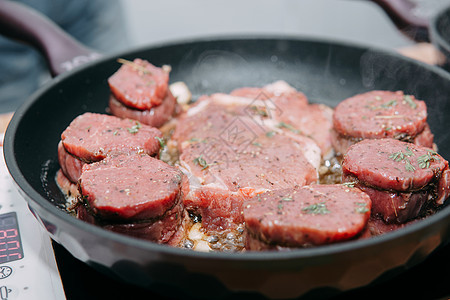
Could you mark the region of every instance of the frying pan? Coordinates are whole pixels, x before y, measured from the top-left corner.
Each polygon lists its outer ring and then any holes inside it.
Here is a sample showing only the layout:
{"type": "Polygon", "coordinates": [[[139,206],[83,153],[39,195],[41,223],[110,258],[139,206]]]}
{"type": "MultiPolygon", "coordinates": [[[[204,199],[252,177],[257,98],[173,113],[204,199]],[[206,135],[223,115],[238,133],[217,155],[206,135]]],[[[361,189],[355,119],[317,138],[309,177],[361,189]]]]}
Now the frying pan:
{"type": "MultiPolygon", "coordinates": [[[[77,219],[64,212],[63,205],[65,200],[55,183],[54,176],[58,169],[57,148],[61,133],[75,117],[87,111],[105,113],[109,95],[107,78],[118,69],[117,57],[132,59],[138,57],[146,59],[157,65],[168,64],[172,66],[171,81],[185,81],[195,97],[214,92],[227,92],[240,86],[260,86],[282,78],[308,96],[311,102],[318,102],[333,106],[347,97],[374,89],[401,90],[427,101],[430,126],[442,156],[450,159],[450,120],[447,116],[450,112],[450,75],[440,69],[411,60],[394,53],[341,42],[282,36],[272,37],[256,37],[206,38],[193,41],[182,41],[133,50],[113,56],[104,57],[59,76],[37,92],[15,112],[5,135],[4,153],[7,166],[21,194],[28,203],[30,209],[52,238],[79,260],[111,276],[132,284],[150,288],[172,296],[185,295],[205,299],[226,297],[232,293],[243,292],[275,298],[317,297],[366,285],[374,281],[389,278],[422,261],[436,249],[447,244],[450,238],[450,207],[446,206],[436,214],[402,229],[373,238],[287,252],[202,253],[161,245],[110,232],[77,219]]],[[[25,18],[21,7],[4,5],[4,1],[0,4],[1,18],[9,24],[17,24],[17,12],[37,29],[42,19],[33,13],[25,18]]],[[[50,39],[54,46],[61,34],[57,29],[54,38],[33,38],[34,42],[44,53],[50,39]]],[[[65,39],[63,44],[72,42],[65,39]]]]}

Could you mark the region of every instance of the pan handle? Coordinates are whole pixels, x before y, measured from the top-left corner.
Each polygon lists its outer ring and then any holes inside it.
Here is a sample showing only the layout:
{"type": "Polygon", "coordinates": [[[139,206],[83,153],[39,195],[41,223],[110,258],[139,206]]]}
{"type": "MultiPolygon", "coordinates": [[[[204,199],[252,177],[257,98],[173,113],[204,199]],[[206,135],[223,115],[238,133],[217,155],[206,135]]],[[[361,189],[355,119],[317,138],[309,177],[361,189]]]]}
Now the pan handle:
{"type": "Polygon", "coordinates": [[[87,62],[97,59],[101,55],[93,50],[86,47],[70,36],[48,18],[39,12],[31,8],[16,2],[5,0],[0,0],[0,34],[29,44],[37,49],[43,54],[47,61],[52,77],[61,74],[87,62]]]}
{"type": "Polygon", "coordinates": [[[379,5],[387,14],[398,28],[407,36],[417,42],[430,42],[429,29],[430,16],[425,16],[420,14],[416,4],[408,0],[370,0],[379,5]]]}

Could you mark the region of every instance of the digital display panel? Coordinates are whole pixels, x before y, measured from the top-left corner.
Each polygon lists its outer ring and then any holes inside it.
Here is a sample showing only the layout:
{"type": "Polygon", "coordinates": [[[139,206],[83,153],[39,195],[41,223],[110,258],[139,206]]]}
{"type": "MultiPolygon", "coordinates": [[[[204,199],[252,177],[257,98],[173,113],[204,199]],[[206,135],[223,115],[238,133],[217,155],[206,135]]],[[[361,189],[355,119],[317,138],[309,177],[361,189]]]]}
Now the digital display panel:
{"type": "Polygon", "coordinates": [[[1,214],[0,217],[0,264],[13,261],[18,260],[23,258],[23,251],[17,219],[17,216],[15,212],[11,212],[9,213],[1,214]]]}

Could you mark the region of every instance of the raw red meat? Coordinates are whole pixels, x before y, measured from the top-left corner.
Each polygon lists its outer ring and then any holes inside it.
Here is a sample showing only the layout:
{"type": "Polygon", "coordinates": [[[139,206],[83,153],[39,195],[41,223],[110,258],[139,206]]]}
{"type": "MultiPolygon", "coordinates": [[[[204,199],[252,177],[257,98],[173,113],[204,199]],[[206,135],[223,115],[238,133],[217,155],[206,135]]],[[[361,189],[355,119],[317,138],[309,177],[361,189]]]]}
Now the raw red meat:
{"type": "Polygon", "coordinates": [[[141,110],[148,110],[161,104],[166,96],[168,90],[169,74],[167,71],[162,68],[157,67],[145,60],[139,59],[135,59],[133,62],[123,60],[123,64],[116,73],[115,73],[107,80],[112,93],[119,101],[129,107],[141,110]]]}
{"type": "Polygon", "coordinates": [[[144,153],[150,155],[158,154],[160,143],[156,138],[162,136],[161,132],[157,129],[134,120],[128,119],[121,119],[117,117],[104,114],[86,113],[75,118],[61,135],[62,144],[67,152],[85,162],[93,162],[98,161],[104,158],[108,155],[112,155],[132,153],[144,153]]]}
{"type": "MultiPolygon", "coordinates": [[[[334,134],[332,140],[333,145],[336,151],[343,154],[346,152],[349,146],[363,139],[369,139],[392,138],[413,143],[417,137],[428,127],[427,122],[427,109],[424,101],[418,100],[412,95],[406,95],[401,91],[392,92],[390,91],[372,91],[351,97],[339,103],[335,110],[333,117],[334,134]]],[[[433,137],[430,132],[427,132],[425,138],[418,138],[417,143],[427,147],[433,147],[433,137]]]]}
{"type": "Polygon", "coordinates": [[[363,230],[370,216],[371,202],[369,197],[358,189],[348,187],[344,185],[312,185],[294,189],[287,189],[271,191],[258,195],[244,203],[244,216],[247,233],[247,249],[258,250],[270,248],[275,246],[298,247],[327,244],[351,239],[363,230]]]}
{"type": "Polygon", "coordinates": [[[128,155],[110,156],[99,162],[85,165],[79,183],[81,194],[91,213],[103,219],[114,220],[142,220],[158,218],[164,215],[176,205],[181,205],[178,200],[181,195],[181,184],[183,174],[178,169],[150,156],[134,154],[128,155]]]}
{"type": "Polygon", "coordinates": [[[146,110],[140,110],[129,107],[118,101],[112,94],[109,101],[109,107],[112,114],[118,117],[123,118],[127,118],[131,119],[136,120],[144,124],[155,127],[160,127],[169,120],[170,120],[177,110],[177,102],[174,96],[168,90],[167,94],[160,105],[151,108],[146,110]]]}
{"type": "Polygon", "coordinates": [[[442,204],[449,193],[448,162],[433,150],[413,144],[392,139],[381,139],[375,140],[369,139],[360,142],[350,147],[344,158],[342,165],[343,175],[343,181],[353,183],[369,195],[372,200],[372,216],[381,218],[388,223],[403,223],[422,215],[428,208],[442,204]]]}

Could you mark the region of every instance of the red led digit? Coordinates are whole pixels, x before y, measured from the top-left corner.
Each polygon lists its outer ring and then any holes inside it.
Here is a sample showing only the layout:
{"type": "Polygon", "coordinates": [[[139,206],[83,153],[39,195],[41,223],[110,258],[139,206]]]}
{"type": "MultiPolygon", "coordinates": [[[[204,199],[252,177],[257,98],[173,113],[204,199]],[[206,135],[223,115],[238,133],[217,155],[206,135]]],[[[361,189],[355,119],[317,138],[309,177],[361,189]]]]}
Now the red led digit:
{"type": "Polygon", "coordinates": [[[20,243],[17,241],[9,241],[11,242],[7,242],[7,249],[11,251],[12,250],[16,250],[20,248],[20,243]]]}
{"type": "Polygon", "coordinates": [[[6,230],[6,237],[9,238],[13,238],[18,236],[18,231],[15,229],[10,229],[6,230]]]}
{"type": "Polygon", "coordinates": [[[15,211],[10,213],[0,215],[0,264],[6,262],[22,259],[23,257],[23,251],[20,237],[20,233],[17,221],[17,217],[15,211]]]}
{"type": "Polygon", "coordinates": [[[8,261],[11,261],[20,259],[24,256],[21,253],[17,252],[13,253],[10,253],[8,256],[8,261]],[[15,258],[13,257],[16,256],[15,258]]]}

